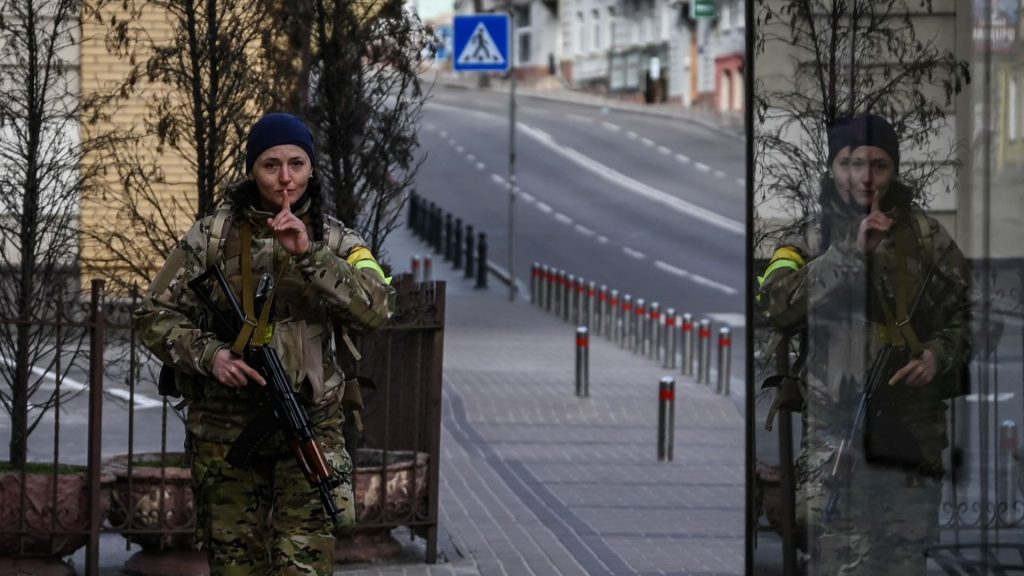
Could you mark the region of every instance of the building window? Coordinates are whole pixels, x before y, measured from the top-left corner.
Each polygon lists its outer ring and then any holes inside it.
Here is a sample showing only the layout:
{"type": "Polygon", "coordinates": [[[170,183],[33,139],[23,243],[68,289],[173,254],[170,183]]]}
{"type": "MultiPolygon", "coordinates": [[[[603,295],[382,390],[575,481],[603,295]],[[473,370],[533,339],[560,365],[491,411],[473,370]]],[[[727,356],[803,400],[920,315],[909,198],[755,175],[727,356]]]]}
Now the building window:
{"type": "Polygon", "coordinates": [[[720,25],[723,30],[729,30],[732,26],[732,19],[731,15],[732,11],[731,0],[727,0],[720,4],[720,12],[719,17],[720,25]]]}
{"type": "Polygon", "coordinates": [[[577,33],[576,52],[579,54],[583,53],[585,49],[585,29],[584,14],[581,12],[577,12],[577,27],[578,35],[577,33]]]}
{"type": "Polygon", "coordinates": [[[601,24],[599,10],[595,9],[592,11],[593,25],[593,50],[598,51],[602,49],[601,24]]]}
{"type": "Polygon", "coordinates": [[[1007,102],[1008,130],[1008,137],[1010,141],[1015,141],[1018,136],[1018,127],[1019,127],[1018,108],[1017,78],[1012,76],[1009,81],[1008,87],[1007,102]]]}
{"type": "Polygon", "coordinates": [[[741,28],[745,27],[745,5],[743,0],[735,0],[735,5],[732,11],[732,24],[734,28],[741,28]]]}
{"type": "Polygon", "coordinates": [[[614,51],[616,41],[617,27],[615,11],[614,7],[609,7],[607,20],[608,22],[608,36],[611,49],[614,51]]]}
{"type": "Polygon", "coordinates": [[[516,61],[517,65],[525,65],[529,64],[532,57],[531,50],[531,35],[528,31],[524,33],[520,33],[518,39],[518,52],[516,61]]]}

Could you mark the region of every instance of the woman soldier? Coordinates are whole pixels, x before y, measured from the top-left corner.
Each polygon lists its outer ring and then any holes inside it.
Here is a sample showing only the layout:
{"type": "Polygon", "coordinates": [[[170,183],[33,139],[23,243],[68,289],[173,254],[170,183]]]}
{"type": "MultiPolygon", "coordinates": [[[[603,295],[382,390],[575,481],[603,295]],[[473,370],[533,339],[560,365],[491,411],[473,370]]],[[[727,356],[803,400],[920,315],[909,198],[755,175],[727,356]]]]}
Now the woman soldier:
{"type": "MultiPolygon", "coordinates": [[[[198,546],[207,552],[212,575],[332,574],[336,528],[325,512],[318,491],[311,488],[280,431],[259,444],[253,467],[236,467],[224,460],[237,438],[262,413],[259,387],[267,385],[263,376],[235,352],[246,346],[266,344],[276,349],[287,377],[309,416],[316,438],[341,485],[332,491],[343,525],[353,525],[352,465],[344,445],[340,402],[346,378],[335,362],[333,322],[337,319],[346,329],[367,330],[383,325],[393,311],[394,291],[359,235],[323,217],[312,134],[302,121],[292,115],[277,113],[262,117],[250,130],[246,145],[246,180],[231,189],[215,214],[201,219],[192,226],[159,272],[133,319],[142,342],[174,372],[176,388],[189,403],[186,426],[192,459],[192,476],[196,501],[198,546]],[[268,275],[275,280],[268,310],[244,343],[208,324],[210,315],[187,285],[212,265],[221,267],[236,298],[256,317],[264,310],[251,289],[256,280],[268,275]]],[[[228,310],[224,295],[214,290],[217,306],[228,310]]]]}

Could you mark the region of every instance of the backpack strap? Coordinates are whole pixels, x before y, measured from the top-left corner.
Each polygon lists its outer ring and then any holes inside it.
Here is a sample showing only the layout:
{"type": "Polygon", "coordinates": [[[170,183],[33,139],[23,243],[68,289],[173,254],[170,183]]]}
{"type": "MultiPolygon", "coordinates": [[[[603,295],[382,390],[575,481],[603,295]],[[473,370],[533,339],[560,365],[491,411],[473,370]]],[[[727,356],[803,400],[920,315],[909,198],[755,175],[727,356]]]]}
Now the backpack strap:
{"type": "Polygon", "coordinates": [[[930,225],[923,209],[914,205],[911,209],[911,217],[914,227],[922,257],[928,265],[933,264],[934,255],[932,252],[934,248],[933,239],[930,230],[930,225]]]}
{"type": "Polygon", "coordinates": [[[232,221],[232,211],[229,205],[220,205],[215,212],[205,257],[205,266],[208,268],[216,263],[222,248],[232,221]]]}

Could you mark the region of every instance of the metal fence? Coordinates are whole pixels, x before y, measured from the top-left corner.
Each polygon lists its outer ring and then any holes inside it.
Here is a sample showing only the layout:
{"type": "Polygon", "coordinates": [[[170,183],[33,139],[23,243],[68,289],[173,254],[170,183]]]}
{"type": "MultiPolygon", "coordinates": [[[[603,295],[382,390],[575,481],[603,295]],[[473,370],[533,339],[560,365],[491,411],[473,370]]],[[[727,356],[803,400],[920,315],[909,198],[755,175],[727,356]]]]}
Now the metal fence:
{"type": "MultiPolygon", "coordinates": [[[[29,563],[60,559],[85,545],[85,574],[98,574],[100,535],[117,532],[143,549],[128,561],[134,573],[148,573],[145,562],[192,548],[195,519],[189,467],[183,451],[184,429],[179,413],[155,390],[160,364],[136,339],[129,316],[138,303],[138,296],[117,300],[105,298],[103,281],[96,280],[89,291],[37,323],[46,326],[47,338],[62,339],[77,333],[82,350],[67,362],[59,344],[30,368],[43,385],[29,403],[52,396],[58,400],[30,437],[30,465],[0,472],[0,556],[29,563]]],[[[404,525],[426,539],[426,562],[436,562],[445,283],[416,283],[408,274],[395,277],[397,310],[391,321],[379,330],[356,340],[363,357],[357,371],[378,384],[366,397],[364,445],[354,452],[357,529],[381,532],[404,525]]],[[[0,318],[0,329],[12,332],[19,322],[0,318]]]]}

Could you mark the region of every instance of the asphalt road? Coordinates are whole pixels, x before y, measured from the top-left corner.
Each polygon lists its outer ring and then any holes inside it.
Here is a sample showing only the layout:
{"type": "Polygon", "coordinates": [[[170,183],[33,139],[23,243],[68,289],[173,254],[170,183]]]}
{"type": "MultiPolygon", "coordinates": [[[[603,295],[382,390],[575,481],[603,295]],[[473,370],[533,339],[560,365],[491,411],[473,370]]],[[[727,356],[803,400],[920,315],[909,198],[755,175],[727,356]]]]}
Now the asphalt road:
{"type": "MultiPolygon", "coordinates": [[[[695,318],[710,317],[717,326],[732,325],[735,346],[733,374],[742,374],[744,354],[745,193],[743,140],[692,123],[612,110],[521,98],[517,105],[516,164],[518,195],[515,210],[515,277],[527,287],[531,262],[550,265],[625,294],[693,314],[695,318]]],[[[419,172],[417,193],[488,235],[490,260],[508,269],[509,96],[488,92],[437,87],[425,110],[421,140],[428,157],[419,172]]]]}

